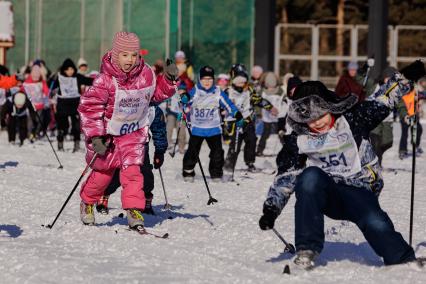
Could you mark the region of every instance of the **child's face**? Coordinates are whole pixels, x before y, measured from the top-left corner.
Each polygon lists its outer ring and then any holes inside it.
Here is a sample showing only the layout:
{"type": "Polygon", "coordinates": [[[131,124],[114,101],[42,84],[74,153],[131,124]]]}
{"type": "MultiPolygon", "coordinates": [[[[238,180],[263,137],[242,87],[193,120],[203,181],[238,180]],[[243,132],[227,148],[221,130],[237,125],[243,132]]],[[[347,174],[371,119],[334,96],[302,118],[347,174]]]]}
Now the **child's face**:
{"type": "Polygon", "coordinates": [[[355,77],[357,73],[357,69],[349,69],[348,72],[350,77],[355,77]]]}
{"type": "Polygon", "coordinates": [[[319,133],[323,133],[327,132],[330,128],[332,120],[332,118],[330,113],[326,113],[326,114],[316,120],[309,122],[308,123],[309,128],[314,132],[319,133]]]}
{"type": "Polygon", "coordinates": [[[67,77],[72,77],[74,74],[74,69],[72,67],[68,67],[64,72],[67,77]]]}
{"type": "Polygon", "coordinates": [[[212,77],[204,77],[200,80],[201,86],[205,89],[210,89],[213,85],[214,80],[213,79],[212,77]]]}
{"type": "Polygon", "coordinates": [[[138,54],[136,51],[132,52],[128,51],[123,51],[125,52],[120,52],[118,55],[118,61],[119,65],[122,70],[123,71],[127,73],[131,71],[136,64],[138,56],[138,54]]]}
{"type": "Polygon", "coordinates": [[[226,89],[228,86],[228,81],[226,80],[219,80],[218,79],[217,84],[220,88],[222,90],[226,89]]]}

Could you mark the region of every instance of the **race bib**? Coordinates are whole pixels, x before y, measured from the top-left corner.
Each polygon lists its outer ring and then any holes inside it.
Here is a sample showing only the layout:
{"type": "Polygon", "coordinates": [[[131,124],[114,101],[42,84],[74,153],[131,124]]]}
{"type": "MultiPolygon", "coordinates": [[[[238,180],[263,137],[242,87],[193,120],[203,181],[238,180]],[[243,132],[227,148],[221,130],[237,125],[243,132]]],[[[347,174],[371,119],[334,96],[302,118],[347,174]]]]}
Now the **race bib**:
{"type": "Polygon", "coordinates": [[[115,77],[113,80],[116,88],[115,91],[115,101],[113,114],[107,125],[107,133],[112,135],[119,136],[129,134],[140,129],[149,124],[148,112],[150,99],[154,91],[155,87],[153,86],[141,89],[133,90],[120,90],[115,77]]]}
{"type": "Polygon", "coordinates": [[[40,83],[24,83],[23,86],[25,90],[26,93],[33,104],[44,104],[43,94],[42,89],[42,84],[40,83]]]}
{"type": "Polygon", "coordinates": [[[299,153],[308,155],[307,165],[319,167],[328,173],[344,177],[348,177],[361,172],[361,163],[357,146],[350,129],[349,125],[344,117],[340,117],[335,121],[335,126],[326,133],[321,135],[302,135],[297,137],[297,144],[299,148],[299,153]]]}
{"type": "Polygon", "coordinates": [[[221,120],[219,112],[219,107],[220,91],[217,91],[213,94],[209,94],[201,90],[196,89],[198,90],[194,97],[192,106],[191,111],[191,120],[192,126],[202,128],[211,128],[220,127],[221,123],[221,120]]]}
{"type": "Polygon", "coordinates": [[[170,102],[170,111],[174,112],[175,113],[180,113],[181,111],[180,104],[179,106],[180,99],[180,95],[177,93],[171,97],[170,102]]]}
{"type": "Polygon", "coordinates": [[[75,77],[66,77],[59,74],[58,76],[61,93],[60,97],[65,98],[75,98],[80,97],[80,94],[78,90],[77,78],[75,77]]]}

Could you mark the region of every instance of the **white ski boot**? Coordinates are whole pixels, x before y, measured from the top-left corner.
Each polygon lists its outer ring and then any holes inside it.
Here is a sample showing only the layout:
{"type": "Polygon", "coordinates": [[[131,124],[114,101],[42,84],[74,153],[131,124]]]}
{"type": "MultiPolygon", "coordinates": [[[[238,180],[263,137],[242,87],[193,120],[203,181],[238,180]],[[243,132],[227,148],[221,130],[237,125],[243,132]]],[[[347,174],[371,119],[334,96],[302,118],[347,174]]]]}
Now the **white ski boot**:
{"type": "Polygon", "coordinates": [[[126,212],[127,212],[127,216],[128,224],[131,229],[135,229],[139,226],[144,226],[144,218],[141,211],[137,209],[127,209],[126,212]]]}
{"type": "Polygon", "coordinates": [[[311,250],[300,250],[302,251],[297,251],[296,256],[293,262],[297,266],[305,270],[310,270],[314,268],[315,264],[315,259],[317,258],[318,254],[318,253],[311,250]]]}

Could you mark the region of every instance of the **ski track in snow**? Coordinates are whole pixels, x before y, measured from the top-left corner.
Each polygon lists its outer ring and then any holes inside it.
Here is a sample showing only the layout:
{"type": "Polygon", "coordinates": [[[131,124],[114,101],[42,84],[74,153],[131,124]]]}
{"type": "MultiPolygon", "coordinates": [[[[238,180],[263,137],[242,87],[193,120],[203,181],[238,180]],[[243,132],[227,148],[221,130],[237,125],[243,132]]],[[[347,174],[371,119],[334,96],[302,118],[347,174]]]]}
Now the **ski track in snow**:
{"type": "MultiPolygon", "coordinates": [[[[127,226],[127,219],[116,217],[122,212],[119,193],[110,198],[111,214],[104,216],[96,213],[96,226],[83,226],[79,219],[79,196],[77,190],[52,230],[40,226],[51,223],[83,170],[85,165],[83,152],[71,154],[72,142],[65,142],[66,153],[58,153],[65,169],[60,170],[47,141],[39,141],[34,144],[26,143],[22,148],[7,144],[7,132],[0,132],[0,230],[0,259],[1,283],[232,283],[426,283],[426,270],[420,271],[407,266],[384,267],[381,260],[372,250],[356,226],[343,221],[335,221],[327,218],[325,223],[326,241],[325,247],[319,259],[320,264],[315,270],[288,276],[282,274],[284,264],[292,257],[283,253],[284,246],[271,231],[265,232],[258,229],[258,220],[261,215],[263,201],[274,176],[261,173],[250,174],[250,178],[242,177],[244,171],[236,171],[235,177],[238,183],[209,183],[213,197],[218,199],[219,203],[207,206],[208,197],[198,168],[195,184],[184,183],[181,176],[182,155],[178,154],[173,159],[166,153],[163,174],[169,201],[174,207],[170,214],[174,219],[167,219],[169,213],[163,209],[164,198],[158,173],[155,172],[154,208],[158,216],[146,216],[146,227],[157,234],[170,233],[169,239],[164,240],[124,230],[127,226]]],[[[408,241],[411,170],[411,158],[402,161],[398,159],[397,148],[399,141],[399,123],[394,123],[394,146],[384,156],[384,167],[398,170],[384,171],[385,187],[380,198],[383,209],[389,214],[396,227],[408,241]]],[[[413,244],[418,256],[426,256],[426,174],[426,153],[417,160],[416,191],[413,244]]],[[[289,242],[294,243],[294,196],[276,222],[276,228],[289,242]]],[[[275,157],[257,158],[256,164],[259,168],[275,166],[275,157]]],[[[267,154],[280,147],[275,145],[278,139],[274,134],[268,142],[267,154]]],[[[201,156],[204,168],[208,170],[208,147],[204,144],[201,156]]],[[[240,153],[237,170],[245,167],[240,153]]],[[[426,148],[425,138],[422,145],[426,148]]]]}

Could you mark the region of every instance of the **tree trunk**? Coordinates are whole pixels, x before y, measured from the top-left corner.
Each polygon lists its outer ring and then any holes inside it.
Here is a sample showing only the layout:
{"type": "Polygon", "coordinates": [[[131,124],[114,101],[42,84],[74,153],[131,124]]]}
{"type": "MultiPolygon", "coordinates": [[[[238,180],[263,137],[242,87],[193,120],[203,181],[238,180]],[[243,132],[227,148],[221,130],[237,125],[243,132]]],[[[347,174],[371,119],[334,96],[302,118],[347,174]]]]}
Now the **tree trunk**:
{"type": "MultiPolygon", "coordinates": [[[[343,56],[344,50],[344,27],[343,29],[344,21],[344,0],[339,0],[337,10],[337,28],[336,33],[337,31],[336,38],[336,52],[338,56],[343,56]]],[[[336,64],[336,71],[338,75],[342,74],[343,69],[343,65],[341,61],[337,61],[336,64]]]]}
{"type": "MultiPolygon", "coordinates": [[[[289,36],[288,29],[286,26],[283,31],[283,47],[284,53],[290,53],[290,40],[289,36]]],[[[286,24],[289,22],[288,19],[288,15],[287,10],[285,5],[284,8],[282,10],[282,21],[285,25],[286,24]]],[[[285,63],[285,70],[290,70],[290,62],[287,60],[285,63]]]]}

